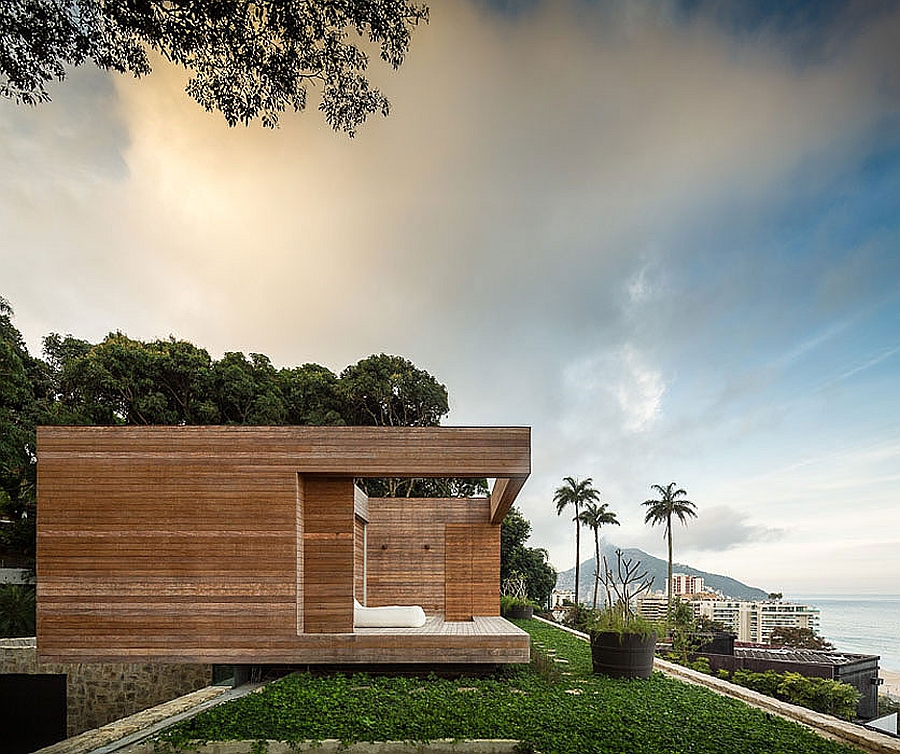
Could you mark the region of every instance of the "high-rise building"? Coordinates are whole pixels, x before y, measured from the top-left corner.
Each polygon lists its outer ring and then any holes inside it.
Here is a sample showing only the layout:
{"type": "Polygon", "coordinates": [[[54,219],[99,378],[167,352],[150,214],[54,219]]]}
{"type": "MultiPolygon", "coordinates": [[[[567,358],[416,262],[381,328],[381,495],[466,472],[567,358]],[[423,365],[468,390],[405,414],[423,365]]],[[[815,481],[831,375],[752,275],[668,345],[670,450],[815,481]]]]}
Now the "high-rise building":
{"type": "Polygon", "coordinates": [[[684,596],[696,594],[704,591],[704,583],[702,577],[678,573],[674,573],[672,577],[672,587],[671,592],[673,596],[684,596]]]}

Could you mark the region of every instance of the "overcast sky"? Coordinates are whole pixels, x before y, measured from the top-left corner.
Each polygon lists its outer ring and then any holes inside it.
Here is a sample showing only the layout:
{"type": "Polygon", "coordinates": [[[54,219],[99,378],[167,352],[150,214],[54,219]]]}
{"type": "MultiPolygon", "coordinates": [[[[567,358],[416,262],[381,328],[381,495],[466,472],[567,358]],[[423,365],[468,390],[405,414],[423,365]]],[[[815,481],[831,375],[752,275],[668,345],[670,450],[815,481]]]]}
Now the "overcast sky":
{"type": "Polygon", "coordinates": [[[453,410],[445,424],[531,425],[533,472],[518,501],[534,528],[532,545],[546,547],[560,571],[574,564],[573,524],[556,515],[551,496],[564,476],[591,477],[623,525],[604,532],[612,542],[666,556],[662,530],[644,527],[641,504],[653,483],[678,482],[698,507],[699,519],[675,532],[676,560],[773,591],[900,593],[900,13],[898,3],[817,3],[783,12],[780,1],[729,12],[729,3],[509,3],[502,11],[486,4],[434,1],[430,25],[416,31],[409,57],[398,73],[372,69],[394,104],[390,118],[370,121],[353,140],[328,130],[317,111],[285,116],[278,131],[228,126],[183,95],[184,73],[161,66],[141,82],[84,68],[52,90],[53,102],[31,110],[0,101],[0,287],[33,354],[49,331],[99,341],[112,329],[142,340],[173,335],[207,348],[215,358],[230,350],[266,353],[278,367],[316,361],[337,371],[374,352],[402,354],[447,385],[453,410]]]}

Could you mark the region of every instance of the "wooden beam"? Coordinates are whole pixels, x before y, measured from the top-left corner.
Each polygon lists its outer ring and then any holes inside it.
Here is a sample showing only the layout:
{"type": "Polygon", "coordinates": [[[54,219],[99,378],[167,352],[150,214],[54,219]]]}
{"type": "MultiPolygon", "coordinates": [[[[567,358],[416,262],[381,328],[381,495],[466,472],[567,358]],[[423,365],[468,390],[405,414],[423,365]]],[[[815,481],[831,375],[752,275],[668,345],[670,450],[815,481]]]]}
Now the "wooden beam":
{"type": "Polygon", "coordinates": [[[491,508],[490,519],[492,524],[500,524],[512,505],[527,479],[527,475],[523,476],[496,479],[491,495],[491,508]]]}
{"type": "Polygon", "coordinates": [[[213,462],[274,470],[287,467],[303,474],[364,477],[506,477],[530,474],[530,427],[265,427],[231,426],[76,427],[48,426],[38,428],[38,462],[68,461],[102,457],[107,464],[129,463],[139,474],[142,464],[156,466],[162,461],[182,467],[190,474],[192,467],[207,467],[213,462]]]}

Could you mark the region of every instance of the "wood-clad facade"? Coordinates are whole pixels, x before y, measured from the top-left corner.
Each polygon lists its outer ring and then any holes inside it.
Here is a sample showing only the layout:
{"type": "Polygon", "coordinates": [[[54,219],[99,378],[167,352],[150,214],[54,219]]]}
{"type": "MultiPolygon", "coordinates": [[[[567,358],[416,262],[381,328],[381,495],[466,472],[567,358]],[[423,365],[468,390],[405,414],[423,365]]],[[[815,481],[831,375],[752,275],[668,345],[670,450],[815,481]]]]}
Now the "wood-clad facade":
{"type": "Polygon", "coordinates": [[[247,663],[396,662],[512,662],[528,660],[528,638],[499,617],[499,524],[530,470],[530,434],[528,428],[217,427],[41,427],[38,432],[38,650],[42,661],[147,661],[247,663]],[[370,476],[484,476],[497,479],[491,499],[367,499],[352,480],[370,476]],[[368,605],[421,604],[432,628],[374,633],[353,630],[353,597],[368,605]]]}

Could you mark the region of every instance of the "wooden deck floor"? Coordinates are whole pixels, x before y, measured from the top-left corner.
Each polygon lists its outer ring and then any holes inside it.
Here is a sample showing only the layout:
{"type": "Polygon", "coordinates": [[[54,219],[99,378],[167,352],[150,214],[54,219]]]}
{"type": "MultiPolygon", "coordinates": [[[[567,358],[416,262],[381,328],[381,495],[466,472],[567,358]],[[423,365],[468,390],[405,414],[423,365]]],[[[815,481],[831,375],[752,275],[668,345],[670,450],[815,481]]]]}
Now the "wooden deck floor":
{"type": "Polygon", "coordinates": [[[445,621],[441,615],[429,616],[425,625],[420,628],[357,628],[353,634],[307,634],[298,636],[298,647],[293,653],[295,662],[323,664],[328,663],[359,664],[522,663],[530,660],[530,639],[528,634],[499,616],[477,616],[469,621],[445,621]]]}

